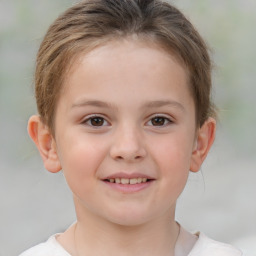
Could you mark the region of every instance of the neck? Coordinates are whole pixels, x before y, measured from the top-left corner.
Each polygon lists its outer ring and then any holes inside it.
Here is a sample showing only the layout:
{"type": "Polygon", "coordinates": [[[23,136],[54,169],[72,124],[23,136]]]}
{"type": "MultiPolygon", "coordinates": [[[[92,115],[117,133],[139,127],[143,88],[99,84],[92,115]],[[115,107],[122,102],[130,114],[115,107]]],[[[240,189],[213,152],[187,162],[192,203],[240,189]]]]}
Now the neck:
{"type": "Polygon", "coordinates": [[[141,256],[147,255],[172,256],[174,255],[174,250],[179,231],[179,226],[174,220],[174,210],[153,221],[149,221],[140,225],[132,226],[125,226],[109,222],[101,219],[96,216],[82,216],[82,214],[78,214],[78,220],[73,229],[75,251],[74,255],[79,256],[83,255],[124,256],[136,255],[141,256]]]}

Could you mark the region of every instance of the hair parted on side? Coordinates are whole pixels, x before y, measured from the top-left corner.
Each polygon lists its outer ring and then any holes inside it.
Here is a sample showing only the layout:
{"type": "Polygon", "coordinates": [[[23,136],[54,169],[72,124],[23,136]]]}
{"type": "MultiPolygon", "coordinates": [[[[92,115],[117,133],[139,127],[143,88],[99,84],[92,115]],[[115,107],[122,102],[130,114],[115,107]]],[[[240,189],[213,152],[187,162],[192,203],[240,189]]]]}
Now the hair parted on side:
{"type": "Polygon", "coordinates": [[[38,112],[42,120],[50,129],[54,130],[54,116],[58,99],[60,95],[62,86],[69,69],[80,54],[91,50],[112,40],[124,38],[134,35],[143,40],[146,39],[158,44],[168,51],[172,52],[178,59],[180,59],[187,69],[189,74],[189,84],[195,104],[196,112],[196,120],[197,126],[201,126],[209,116],[215,116],[215,110],[211,100],[211,86],[212,88],[211,76],[212,66],[207,47],[204,41],[193,26],[178,9],[166,2],[159,0],[86,0],[73,6],[56,19],[54,23],[50,26],[41,44],[37,57],[35,76],[35,90],[38,112]]]}

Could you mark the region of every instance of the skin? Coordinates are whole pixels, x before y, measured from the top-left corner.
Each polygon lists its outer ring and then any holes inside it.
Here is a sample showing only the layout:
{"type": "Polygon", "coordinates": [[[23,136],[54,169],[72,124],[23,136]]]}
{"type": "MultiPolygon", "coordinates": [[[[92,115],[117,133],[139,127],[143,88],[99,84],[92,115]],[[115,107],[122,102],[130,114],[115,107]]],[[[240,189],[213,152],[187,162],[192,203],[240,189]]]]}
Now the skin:
{"type": "Polygon", "coordinates": [[[188,88],[187,71],[174,57],[155,45],[127,39],[102,46],[79,58],[66,80],[57,106],[55,124],[55,137],[50,133],[50,129],[40,121],[38,116],[31,117],[28,128],[30,135],[36,144],[43,159],[46,169],[52,172],[62,171],[73,194],[77,217],[77,223],[60,236],[58,240],[67,251],[74,255],[174,255],[174,249],[180,226],[175,221],[175,209],[176,201],[185,186],[189,171],[197,172],[206,156],[213,142],[215,133],[215,121],[210,117],[200,129],[196,127],[194,101],[188,88]],[[150,182],[134,191],[126,185],[123,189],[114,187],[105,179],[111,176],[134,177],[146,176],[150,178],[150,182]]]}

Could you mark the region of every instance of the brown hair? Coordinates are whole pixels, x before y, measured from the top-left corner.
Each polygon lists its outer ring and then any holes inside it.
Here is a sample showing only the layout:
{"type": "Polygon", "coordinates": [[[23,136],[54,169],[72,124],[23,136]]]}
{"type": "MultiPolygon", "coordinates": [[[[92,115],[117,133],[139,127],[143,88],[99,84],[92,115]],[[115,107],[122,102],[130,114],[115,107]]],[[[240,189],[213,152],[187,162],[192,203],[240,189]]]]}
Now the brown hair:
{"type": "Polygon", "coordinates": [[[65,76],[69,68],[77,57],[82,52],[88,51],[113,39],[127,37],[135,34],[140,38],[149,38],[175,54],[185,65],[189,72],[189,80],[192,94],[195,102],[197,126],[201,126],[209,116],[215,116],[215,110],[210,98],[211,88],[211,71],[212,67],[206,44],[194,27],[184,16],[179,10],[164,1],[158,0],[87,0],[79,3],[70,8],[58,18],[49,28],[40,47],[37,58],[37,63],[35,75],[35,88],[38,111],[42,120],[50,129],[54,130],[54,115],[56,107],[65,76]]]}

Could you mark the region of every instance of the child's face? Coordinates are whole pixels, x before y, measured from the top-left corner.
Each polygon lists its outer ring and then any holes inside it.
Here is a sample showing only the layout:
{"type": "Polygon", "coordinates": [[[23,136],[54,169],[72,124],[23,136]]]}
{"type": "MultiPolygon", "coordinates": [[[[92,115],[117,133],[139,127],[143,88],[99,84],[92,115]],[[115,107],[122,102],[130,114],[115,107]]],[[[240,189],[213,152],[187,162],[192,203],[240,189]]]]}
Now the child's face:
{"type": "Polygon", "coordinates": [[[82,57],[81,61],[76,64],[67,79],[56,110],[55,129],[56,148],[58,159],[67,181],[74,195],[78,215],[88,215],[124,225],[140,224],[164,216],[169,217],[174,214],[176,200],[184,188],[195,153],[197,134],[194,102],[188,88],[186,71],[172,56],[154,46],[132,41],[118,41],[96,49],[82,57]],[[130,182],[135,184],[119,184],[120,178],[122,183],[130,182]]]}

